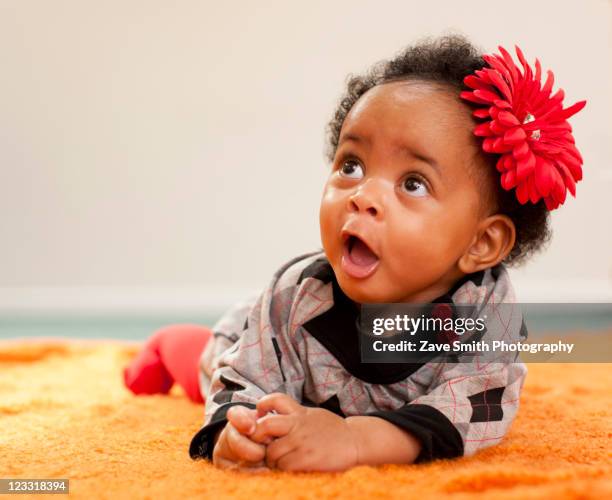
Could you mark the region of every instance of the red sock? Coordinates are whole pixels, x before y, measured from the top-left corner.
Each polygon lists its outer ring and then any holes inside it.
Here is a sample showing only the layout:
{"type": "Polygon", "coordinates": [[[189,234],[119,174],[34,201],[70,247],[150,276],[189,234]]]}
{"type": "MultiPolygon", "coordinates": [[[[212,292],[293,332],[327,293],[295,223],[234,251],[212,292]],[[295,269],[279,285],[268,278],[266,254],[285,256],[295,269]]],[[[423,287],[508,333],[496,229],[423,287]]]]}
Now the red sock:
{"type": "Polygon", "coordinates": [[[135,394],[144,394],[167,393],[175,382],[181,386],[192,401],[199,403],[204,402],[199,385],[199,359],[206,344],[212,337],[212,332],[209,328],[190,324],[179,324],[162,328],[153,334],[146,342],[143,348],[123,371],[125,385],[135,394]]]}

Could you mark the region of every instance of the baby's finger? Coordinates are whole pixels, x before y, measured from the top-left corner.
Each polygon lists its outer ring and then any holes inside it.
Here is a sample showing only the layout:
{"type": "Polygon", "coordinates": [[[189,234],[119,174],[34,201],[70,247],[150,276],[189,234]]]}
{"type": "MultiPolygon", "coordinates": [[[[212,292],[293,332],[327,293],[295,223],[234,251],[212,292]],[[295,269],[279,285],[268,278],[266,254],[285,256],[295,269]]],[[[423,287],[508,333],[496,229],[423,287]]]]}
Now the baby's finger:
{"type": "Polygon", "coordinates": [[[222,457],[218,457],[215,462],[216,466],[222,469],[230,470],[234,470],[257,474],[257,473],[268,472],[270,471],[270,468],[266,466],[264,462],[253,463],[247,462],[239,462],[230,460],[222,457]]]}
{"type": "Polygon", "coordinates": [[[303,407],[295,400],[286,394],[280,393],[272,393],[262,397],[256,404],[258,416],[265,415],[271,411],[275,411],[278,413],[286,415],[300,411],[303,407]]]}
{"type": "Polygon", "coordinates": [[[222,469],[226,469],[230,470],[233,469],[237,469],[240,467],[238,463],[231,460],[222,456],[223,455],[217,455],[214,459],[214,464],[218,467],[222,469]]]}
{"type": "Polygon", "coordinates": [[[246,469],[247,472],[257,474],[268,472],[270,471],[270,468],[266,466],[261,466],[263,467],[258,467],[246,469]]]}
{"type": "Polygon", "coordinates": [[[270,438],[275,438],[282,437],[288,434],[295,425],[295,419],[293,415],[279,415],[269,414],[257,420],[257,424],[255,432],[248,437],[257,443],[268,444],[273,440],[270,438]]]}
{"type": "Polygon", "coordinates": [[[266,463],[270,468],[274,468],[278,467],[278,462],[280,458],[296,450],[296,445],[289,435],[275,440],[266,447],[266,463]]]}
{"type": "Polygon", "coordinates": [[[238,432],[229,422],[227,425],[227,443],[231,457],[226,458],[235,458],[240,461],[253,462],[259,462],[265,459],[266,450],[264,446],[254,442],[247,437],[238,432]]]}
{"type": "Polygon", "coordinates": [[[245,407],[241,406],[234,406],[229,408],[226,414],[228,420],[238,432],[247,436],[251,434],[255,430],[256,424],[256,412],[245,407]]]}

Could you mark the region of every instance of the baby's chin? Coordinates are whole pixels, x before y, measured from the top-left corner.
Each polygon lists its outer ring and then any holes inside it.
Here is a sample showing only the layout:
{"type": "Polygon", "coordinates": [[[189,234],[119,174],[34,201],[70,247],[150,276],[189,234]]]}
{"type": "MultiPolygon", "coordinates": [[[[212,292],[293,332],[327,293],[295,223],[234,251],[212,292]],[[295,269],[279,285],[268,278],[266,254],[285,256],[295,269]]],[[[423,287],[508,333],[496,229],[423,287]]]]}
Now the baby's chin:
{"type": "Polygon", "coordinates": [[[336,273],[336,277],[339,285],[343,292],[349,299],[358,304],[389,303],[394,302],[393,298],[388,295],[389,286],[384,287],[384,291],[379,290],[381,284],[376,282],[373,276],[362,280],[358,280],[350,277],[344,276],[341,271],[336,273]]]}
{"type": "Polygon", "coordinates": [[[342,292],[352,301],[358,304],[377,303],[392,303],[398,301],[388,292],[393,289],[392,282],[385,275],[385,271],[382,261],[374,273],[366,278],[355,278],[345,273],[340,262],[341,258],[341,254],[336,258],[328,258],[342,292]]]}

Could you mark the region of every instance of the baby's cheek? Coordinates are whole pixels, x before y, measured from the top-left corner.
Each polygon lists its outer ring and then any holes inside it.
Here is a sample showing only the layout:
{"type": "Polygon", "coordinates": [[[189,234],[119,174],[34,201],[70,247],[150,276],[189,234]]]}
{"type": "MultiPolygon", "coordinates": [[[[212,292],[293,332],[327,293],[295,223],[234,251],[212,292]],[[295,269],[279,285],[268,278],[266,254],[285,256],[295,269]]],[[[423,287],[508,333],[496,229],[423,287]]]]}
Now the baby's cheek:
{"type": "Polygon", "coordinates": [[[448,266],[450,261],[452,261],[460,249],[464,247],[468,238],[473,224],[472,217],[465,213],[464,210],[458,210],[453,214],[449,214],[447,210],[439,213],[431,223],[427,224],[427,229],[422,231],[422,244],[419,249],[425,251],[425,257],[434,258],[444,267],[448,266]]]}
{"type": "Polygon", "coordinates": [[[386,267],[388,271],[390,281],[398,286],[404,285],[412,288],[430,285],[432,280],[445,273],[452,264],[452,237],[439,232],[435,234],[426,234],[421,238],[413,242],[396,247],[395,251],[391,252],[386,267]]]}
{"type": "Polygon", "coordinates": [[[337,227],[339,223],[339,212],[337,206],[333,204],[328,200],[323,200],[320,209],[319,218],[321,237],[324,242],[327,241],[332,240],[334,236],[339,237],[339,230],[337,227]]]}

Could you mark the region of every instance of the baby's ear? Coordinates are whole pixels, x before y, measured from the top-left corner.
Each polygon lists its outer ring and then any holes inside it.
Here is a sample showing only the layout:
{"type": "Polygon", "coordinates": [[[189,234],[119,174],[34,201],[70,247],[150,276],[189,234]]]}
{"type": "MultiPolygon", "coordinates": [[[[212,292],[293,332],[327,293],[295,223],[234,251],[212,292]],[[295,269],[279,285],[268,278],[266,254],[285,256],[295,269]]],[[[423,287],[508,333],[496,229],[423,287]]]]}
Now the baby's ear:
{"type": "Polygon", "coordinates": [[[487,268],[493,267],[503,260],[511,251],[514,245],[516,234],[516,230],[513,222],[508,216],[500,214],[495,214],[482,220],[478,227],[472,243],[458,262],[458,266],[463,273],[468,274],[487,268]]]}

